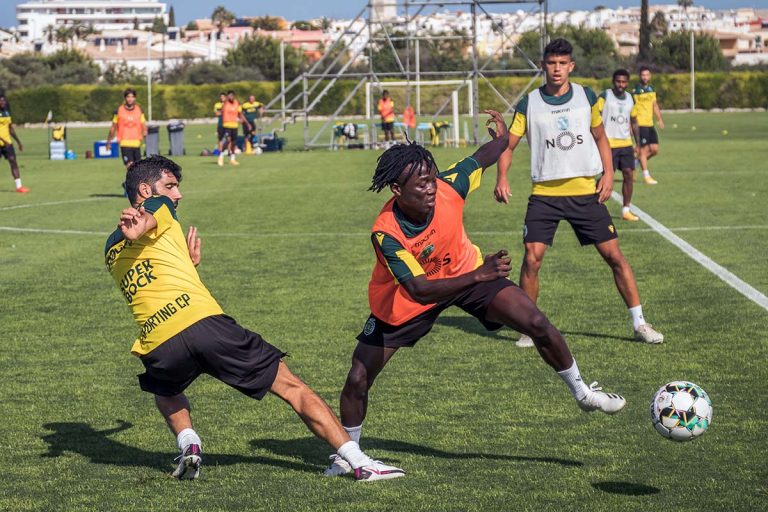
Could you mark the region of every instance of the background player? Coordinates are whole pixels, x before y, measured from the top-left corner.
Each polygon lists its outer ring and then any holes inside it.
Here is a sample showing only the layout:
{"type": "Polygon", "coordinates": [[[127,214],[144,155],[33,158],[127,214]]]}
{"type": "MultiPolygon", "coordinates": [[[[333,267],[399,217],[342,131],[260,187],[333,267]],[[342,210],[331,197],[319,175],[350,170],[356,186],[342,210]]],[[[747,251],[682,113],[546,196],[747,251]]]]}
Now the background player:
{"type": "Polygon", "coordinates": [[[141,108],[136,102],[136,90],[129,88],[123,92],[124,103],[115,111],[109,133],[106,140],[108,148],[115,135],[119,143],[123,164],[128,167],[133,163],[141,159],[141,145],[147,133],[146,120],[141,108]]]}
{"type": "MultiPolygon", "coordinates": [[[[630,313],[636,340],[654,344],[663,342],[663,336],[645,322],[633,271],[620,249],[615,228],[604,202],[611,196],[614,172],[610,149],[597,105],[597,97],[590,89],[568,82],[575,65],[572,59],[573,46],[565,39],[555,39],[546,46],[541,64],[546,77],[546,84],[522,98],[516,108],[509,139],[509,149],[499,159],[495,196],[497,201],[507,203],[510,191],[506,176],[512,160],[512,153],[525,133],[531,149],[531,174],[533,189],[529,198],[524,228],[524,257],[520,272],[520,286],[535,303],[538,297],[539,287],[538,276],[546,250],[552,245],[559,222],[564,219],[570,223],[582,245],[593,245],[612,270],[616,286],[630,313]],[[603,174],[596,186],[595,176],[603,174]]],[[[516,345],[523,347],[532,345],[531,341],[523,335],[516,345]]]]}
{"type": "Polygon", "coordinates": [[[238,133],[238,127],[240,123],[250,126],[250,124],[244,116],[242,107],[236,98],[233,89],[227,92],[226,101],[223,102],[221,109],[221,115],[223,130],[223,137],[219,144],[220,153],[218,159],[218,166],[224,166],[224,157],[223,152],[226,143],[229,154],[231,165],[239,165],[236,159],[236,141],[238,133]]]}
{"type": "Polygon", "coordinates": [[[12,121],[9,102],[4,94],[0,94],[0,157],[5,157],[9,163],[15,186],[16,192],[21,193],[29,193],[29,188],[23,186],[21,181],[19,168],[13,142],[14,139],[19,147],[19,151],[23,152],[23,146],[15,131],[12,121]]]}
{"type": "Polygon", "coordinates": [[[191,226],[186,238],[176,217],[176,208],[182,196],[179,187],[181,168],[166,158],[154,156],[139,161],[129,168],[126,177],[127,192],[133,206],[122,211],[117,230],[109,237],[105,249],[105,263],[132,311],[141,332],[131,351],[140,358],[147,372],[139,376],[140,389],[154,394],[157,406],[177,440],[181,455],[174,476],[180,479],[192,479],[198,476],[202,459],[201,440],[192,427],[189,402],[183,392],[200,374],[206,373],[259,401],[268,391],[287,401],[313,433],[327,442],[353,467],[357,480],[379,480],[404,476],[402,470],[372,460],[349,438],[328,406],[282,362],[283,352],[269,344],[259,335],[243,328],[226,315],[201,281],[195,268],[200,262],[200,242],[195,228],[191,226]]]}
{"type": "Polygon", "coordinates": [[[629,72],[623,68],[614,72],[612,80],[613,87],[603,91],[597,101],[597,105],[602,115],[602,120],[612,153],[612,160],[614,169],[620,169],[623,174],[622,190],[623,198],[622,219],[628,221],[639,221],[638,217],[631,212],[631,200],[633,189],[635,162],[632,137],[639,142],[639,137],[637,121],[637,111],[632,96],[625,92],[629,78],[629,72]]]}
{"type": "Polygon", "coordinates": [[[252,137],[256,134],[257,130],[256,126],[258,121],[262,116],[264,112],[264,106],[262,102],[257,101],[254,95],[250,95],[248,101],[242,104],[243,114],[247,122],[242,124],[247,152],[248,153],[252,152],[252,137]]]}
{"type": "Polygon", "coordinates": [[[213,108],[215,115],[217,118],[217,145],[220,151],[225,140],[223,124],[222,113],[222,108],[224,103],[227,99],[227,96],[225,92],[221,92],[219,96],[219,100],[214,104],[213,108]]]}
{"type": "MultiPolygon", "coordinates": [[[[352,439],[359,441],[368,406],[368,393],[376,378],[399,348],[413,346],[430,331],[441,312],[454,305],[473,315],[490,331],[508,325],[532,336],[540,355],[562,378],[583,410],[613,414],[624,408],[625,400],[621,396],[602,392],[596,385],[586,386],[563,337],[521,289],[507,279],[510,261],[504,249],[483,259],[479,250],[467,237],[463,224],[465,198],[479,187],[483,170],[495,162],[508,145],[507,128],[499,112],[486,111],[492,118],[497,131],[489,130],[494,138],[469,156],[440,173],[430,152],[415,143],[397,144],[383,153],[379,159],[370,190],[378,192],[388,187],[394,195],[385,205],[373,225],[371,238],[377,258],[369,285],[370,315],[357,339],[350,370],[341,394],[340,407],[342,423],[352,439]]],[[[337,455],[331,455],[332,462],[325,475],[334,476],[348,473],[353,469],[337,455]]]]}
{"type": "Polygon", "coordinates": [[[651,72],[648,67],[641,67],[639,73],[640,83],[636,85],[632,95],[637,106],[637,113],[639,129],[639,137],[637,151],[645,183],[653,185],[658,183],[650,174],[648,161],[659,153],[659,142],[658,135],[654,127],[653,119],[655,115],[659,128],[664,130],[664,124],[658,104],[656,92],[650,84],[651,72]]]}
{"type": "Polygon", "coordinates": [[[392,99],[388,90],[384,90],[381,97],[378,102],[377,109],[380,115],[382,125],[382,129],[384,133],[385,142],[390,142],[394,141],[394,135],[393,128],[395,120],[394,102],[392,99]]]}

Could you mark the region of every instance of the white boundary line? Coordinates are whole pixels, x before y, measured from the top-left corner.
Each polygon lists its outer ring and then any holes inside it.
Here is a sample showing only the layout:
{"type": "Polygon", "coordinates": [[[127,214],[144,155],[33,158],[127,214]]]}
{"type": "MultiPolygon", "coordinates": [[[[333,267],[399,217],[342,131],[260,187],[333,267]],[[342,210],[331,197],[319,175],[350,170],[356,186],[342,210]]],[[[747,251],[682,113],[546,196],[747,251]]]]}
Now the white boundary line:
{"type": "Polygon", "coordinates": [[[0,207],[0,211],[5,211],[26,208],[30,208],[44,206],[58,205],[76,203],[105,200],[110,198],[106,197],[92,197],[88,198],[84,198],[80,199],[59,201],[39,203],[24,204],[4,207],[0,207]]]}
{"type": "MultiPolygon", "coordinates": [[[[640,209],[633,205],[632,210],[637,216],[659,234],[681,250],[688,256],[746,297],[768,311],[768,298],[763,294],[725,268],[716,263],[684,240],[676,235],[668,228],[640,209]]],[[[611,198],[623,205],[622,196],[614,191],[611,198]]]]}

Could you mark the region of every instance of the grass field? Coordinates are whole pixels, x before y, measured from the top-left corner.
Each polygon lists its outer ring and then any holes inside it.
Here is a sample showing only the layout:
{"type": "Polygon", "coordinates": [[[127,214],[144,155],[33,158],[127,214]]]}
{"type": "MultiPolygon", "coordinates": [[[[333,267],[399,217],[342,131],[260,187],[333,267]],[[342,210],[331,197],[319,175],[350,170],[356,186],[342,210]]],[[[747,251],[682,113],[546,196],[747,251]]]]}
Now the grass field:
{"type": "MultiPolygon", "coordinates": [[[[628,407],[616,417],[581,414],[562,383],[532,350],[516,349],[512,331],[489,334],[460,310],[447,310],[430,335],[413,349],[400,352],[376,382],[361,445],[375,457],[401,465],[410,473],[404,479],[367,485],[319,476],[330,450],[310,435],[287,407],[272,396],[257,404],[210,378],[202,377],[189,389],[206,456],[201,480],[177,483],[169,476],[176,447],[149,395],[139,390],[135,376],[143,368],[128,351],[137,329],[103,264],[103,245],[126,201],[119,195],[122,169],[118,160],[47,161],[44,130],[18,130],[28,149],[19,155],[28,195],[15,194],[4,161],[0,181],[0,415],[0,510],[664,510],[767,510],[768,504],[765,433],[768,428],[768,312],[733,289],[643,224],[617,221],[623,249],[634,266],[647,318],[668,337],[662,347],[631,343],[631,324],[607,268],[593,249],[579,247],[570,227],[563,225],[543,267],[540,306],[566,336],[585,376],[627,396],[628,407]],[[650,425],[647,405],[658,386],[676,379],[691,379],[709,392],[714,404],[714,423],[706,436],[680,445],[661,438],[650,425]]],[[[179,221],[198,226],[204,243],[200,276],[228,313],[290,354],[289,365],[336,408],[357,335],[368,314],[366,287],[374,259],[367,232],[385,197],[365,192],[378,154],[372,151],[294,152],[245,157],[240,168],[217,168],[214,159],[195,157],[210,138],[210,127],[188,127],[188,155],[179,159],[184,168],[179,221]]],[[[762,293],[768,295],[768,203],[766,114],[667,114],[661,155],[651,163],[659,186],[636,185],[636,205],[762,293]]],[[[471,238],[486,252],[508,247],[516,262],[521,258],[521,227],[527,196],[527,148],[513,162],[511,206],[493,202],[494,169],[468,203],[465,222],[471,238]]],[[[70,130],[70,145],[80,154],[107,130],[70,130]]],[[[445,167],[472,149],[436,149],[437,162],[445,167]]]]}

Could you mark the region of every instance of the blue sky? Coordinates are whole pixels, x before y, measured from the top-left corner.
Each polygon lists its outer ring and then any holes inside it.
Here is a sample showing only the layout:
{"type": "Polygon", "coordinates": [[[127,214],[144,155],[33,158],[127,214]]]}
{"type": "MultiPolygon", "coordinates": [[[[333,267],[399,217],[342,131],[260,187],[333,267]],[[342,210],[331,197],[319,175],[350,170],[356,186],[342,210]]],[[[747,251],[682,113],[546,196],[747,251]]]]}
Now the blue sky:
{"type": "MultiPolygon", "coordinates": [[[[208,17],[215,6],[221,4],[226,6],[237,15],[249,16],[266,14],[283,16],[291,20],[306,19],[323,16],[339,18],[355,16],[365,4],[365,0],[285,0],[279,2],[260,0],[164,0],[174,6],[178,23],[185,23],[191,19],[208,17]]],[[[599,4],[612,7],[633,5],[625,0],[550,0],[550,11],[572,9],[591,9],[599,4]]],[[[716,9],[725,9],[737,7],[747,7],[768,8],[768,0],[696,0],[694,4],[716,9]]],[[[15,6],[25,0],[0,0],[0,26],[6,27],[15,25],[15,6]]],[[[501,12],[502,6],[489,6],[485,8],[491,11],[501,12]]],[[[675,3],[676,0],[659,2],[653,0],[651,4],[675,3]]],[[[513,6],[513,10],[525,6],[513,6]]]]}

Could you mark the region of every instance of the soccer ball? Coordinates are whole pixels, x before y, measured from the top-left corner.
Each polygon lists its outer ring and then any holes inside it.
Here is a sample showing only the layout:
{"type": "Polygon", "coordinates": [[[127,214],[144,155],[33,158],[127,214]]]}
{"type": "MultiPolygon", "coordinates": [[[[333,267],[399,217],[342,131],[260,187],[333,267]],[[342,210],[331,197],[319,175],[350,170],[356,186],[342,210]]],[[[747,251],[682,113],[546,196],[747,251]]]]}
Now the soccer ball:
{"type": "Polygon", "coordinates": [[[650,412],[652,421],[655,428],[663,437],[679,442],[690,441],[706,432],[712,421],[713,410],[711,402],[706,392],[696,384],[686,381],[675,381],[662,386],[656,393],[650,405],[650,412]]]}

